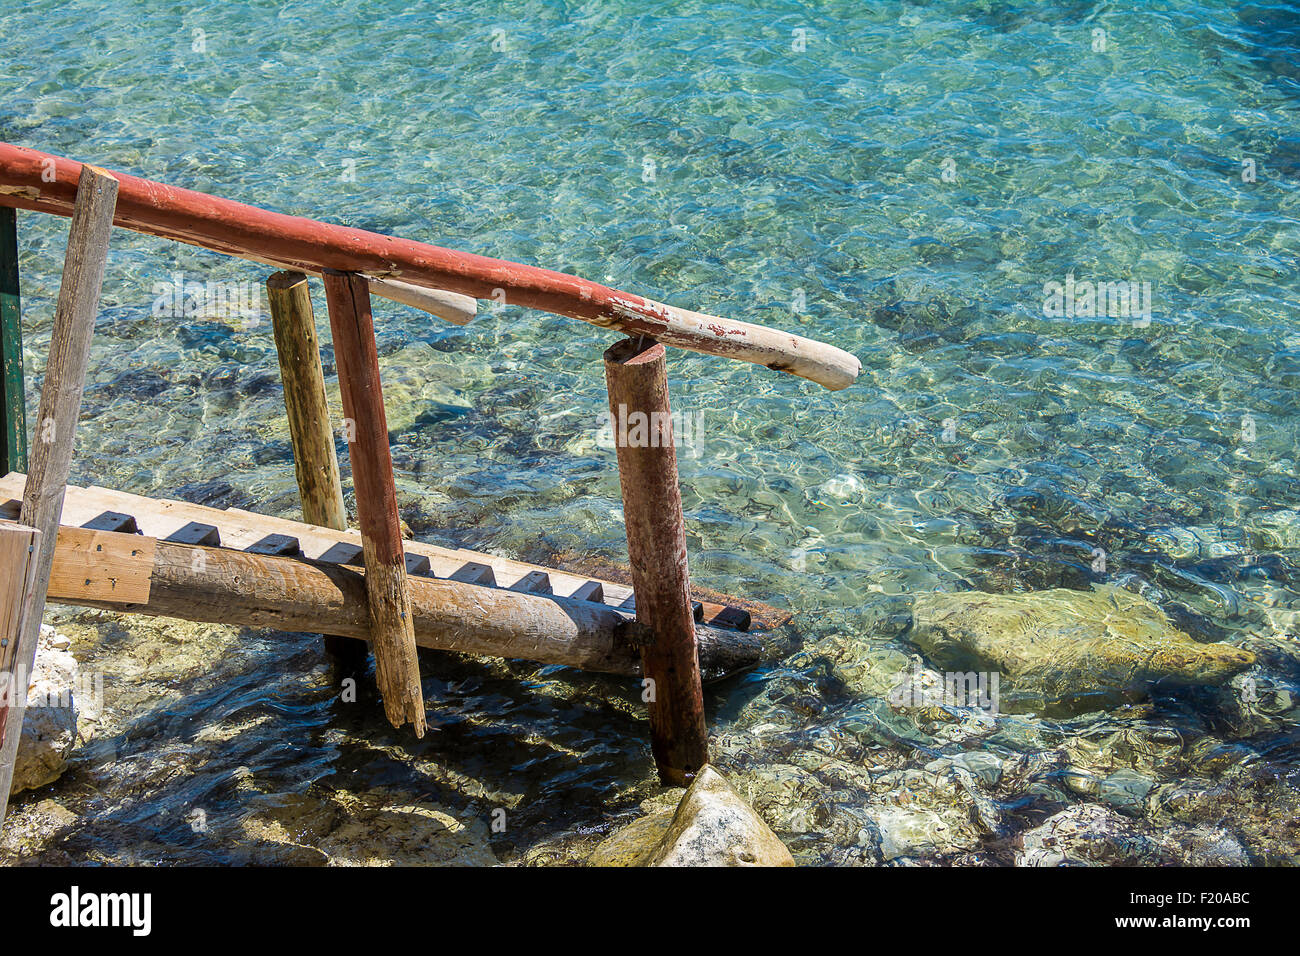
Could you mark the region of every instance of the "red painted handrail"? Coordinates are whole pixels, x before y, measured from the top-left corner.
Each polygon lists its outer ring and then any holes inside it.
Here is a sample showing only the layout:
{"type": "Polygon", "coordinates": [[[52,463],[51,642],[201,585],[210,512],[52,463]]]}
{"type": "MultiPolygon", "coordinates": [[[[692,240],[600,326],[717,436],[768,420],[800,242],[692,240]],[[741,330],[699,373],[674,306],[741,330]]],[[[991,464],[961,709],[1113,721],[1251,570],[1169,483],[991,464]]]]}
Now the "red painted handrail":
{"type": "MultiPolygon", "coordinates": [[[[833,390],[853,383],[861,367],[857,359],[841,349],[785,332],[674,307],[562,273],[300,217],[284,215],[234,201],[113,171],[120,183],[115,224],[123,228],[192,244],[227,254],[313,272],[328,269],[353,272],[524,306],[578,319],[631,335],[643,335],[673,346],[754,363],[809,379],[833,390]]],[[[0,204],[70,217],[82,164],[74,160],[0,142],[0,204]]]]}

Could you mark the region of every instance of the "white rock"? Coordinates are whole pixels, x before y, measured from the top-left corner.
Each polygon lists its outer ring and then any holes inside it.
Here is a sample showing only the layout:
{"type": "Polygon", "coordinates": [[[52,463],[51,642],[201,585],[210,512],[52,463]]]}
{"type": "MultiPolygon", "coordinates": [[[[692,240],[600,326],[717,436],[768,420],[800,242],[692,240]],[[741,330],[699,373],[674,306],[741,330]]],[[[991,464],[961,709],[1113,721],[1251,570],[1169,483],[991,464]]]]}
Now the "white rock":
{"type": "Polygon", "coordinates": [[[783,843],[717,771],[707,765],[699,772],[674,812],[666,810],[638,820],[597,847],[588,862],[598,866],[794,866],[793,860],[783,843]]]}
{"type": "Polygon", "coordinates": [[[78,663],[68,650],[70,642],[47,626],[42,626],[33,669],[29,682],[28,699],[10,793],[15,793],[47,785],[59,777],[66,768],[68,757],[77,742],[78,703],[73,694],[78,674],[78,663]]]}

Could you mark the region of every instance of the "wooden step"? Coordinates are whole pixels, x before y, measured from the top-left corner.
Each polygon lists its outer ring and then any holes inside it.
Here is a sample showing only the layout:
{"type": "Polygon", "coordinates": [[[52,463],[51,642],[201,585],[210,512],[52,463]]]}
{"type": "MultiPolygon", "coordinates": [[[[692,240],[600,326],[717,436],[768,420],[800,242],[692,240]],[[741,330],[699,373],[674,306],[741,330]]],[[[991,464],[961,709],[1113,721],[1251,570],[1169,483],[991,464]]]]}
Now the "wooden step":
{"type": "MultiPolygon", "coordinates": [[[[84,527],[93,522],[131,520],[134,532],[162,540],[224,547],[261,554],[295,556],[338,564],[361,564],[361,538],[356,531],[340,531],[238,509],[219,509],[177,500],[152,498],[94,486],[84,488],[68,485],[64,503],[63,524],[84,527]]],[[[452,549],[413,540],[403,542],[407,555],[408,573],[463,582],[603,603],[627,611],[635,608],[631,586],[610,579],[540,566],[465,549],[452,549]]],[[[715,600],[726,595],[711,594],[715,601],[695,600],[696,619],[718,626],[746,630],[750,622],[747,610],[715,600]]],[[[0,514],[14,518],[19,511],[26,476],[12,472],[0,480],[0,514]]],[[[776,610],[772,608],[772,627],[789,619],[787,614],[775,621],[776,610]]]]}

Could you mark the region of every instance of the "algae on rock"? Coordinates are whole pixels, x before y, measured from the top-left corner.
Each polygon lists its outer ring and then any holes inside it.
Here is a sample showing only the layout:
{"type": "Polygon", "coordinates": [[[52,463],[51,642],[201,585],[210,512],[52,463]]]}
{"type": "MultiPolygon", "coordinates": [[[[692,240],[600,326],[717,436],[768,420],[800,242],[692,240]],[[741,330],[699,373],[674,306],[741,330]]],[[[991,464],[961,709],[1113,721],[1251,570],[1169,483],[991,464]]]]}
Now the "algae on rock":
{"type": "Polygon", "coordinates": [[[1199,643],[1175,627],[1162,610],[1142,596],[1110,585],[1100,585],[1089,591],[1058,589],[1023,594],[929,593],[916,596],[910,638],[937,667],[960,671],[991,671],[1001,676],[1000,710],[1012,712],[1034,712],[1055,715],[1104,709],[1142,696],[1156,683],[1218,686],[1255,662],[1253,653],[1223,643],[1199,643]]]}

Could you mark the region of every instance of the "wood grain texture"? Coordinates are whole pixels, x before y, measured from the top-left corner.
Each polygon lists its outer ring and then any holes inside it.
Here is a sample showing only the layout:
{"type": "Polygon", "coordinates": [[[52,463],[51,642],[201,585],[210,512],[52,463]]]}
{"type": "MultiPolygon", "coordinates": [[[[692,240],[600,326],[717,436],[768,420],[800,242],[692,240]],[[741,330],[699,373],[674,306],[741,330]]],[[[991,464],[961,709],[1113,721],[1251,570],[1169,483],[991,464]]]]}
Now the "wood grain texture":
{"type": "MultiPolygon", "coordinates": [[[[805,378],[837,391],[853,383],[861,369],[858,359],[841,349],[783,331],[675,307],[566,274],[283,214],[119,173],[123,187],[117,225],[229,254],[309,272],[333,269],[537,309],[578,319],[632,336],[647,336],[672,346],[756,364],[805,378]]],[[[73,160],[7,144],[0,144],[0,204],[67,215],[80,164],[73,160]],[[46,167],[54,170],[54,182],[43,182],[41,173],[46,167]]]]}
{"type": "MultiPolygon", "coordinates": [[[[307,276],[299,272],[280,271],[267,278],[267,290],[293,452],[304,522],[340,530],[347,529],[347,518],[326,393],[318,339],[307,276]]],[[[348,671],[360,669],[366,660],[366,647],[327,635],[323,637],[326,650],[333,661],[348,671]]]]}
{"type": "MultiPolygon", "coordinates": [[[[0,647],[0,674],[11,674],[20,669],[30,674],[33,664],[73,452],[75,432],[83,396],[88,361],[113,222],[118,183],[110,174],[88,165],[81,170],[54,319],[49,356],[42,391],[19,522],[41,532],[35,558],[34,583],[17,644],[0,647]]],[[[24,708],[19,700],[5,717],[3,742],[0,746],[0,792],[7,796],[11,782],[24,708]]]]}
{"type": "Polygon", "coordinates": [[[57,546],[50,573],[49,594],[59,594],[62,600],[108,601],[118,603],[148,603],[155,540],[141,535],[101,531],[61,526],[58,532],[57,546]]]}
{"type": "Polygon", "coordinates": [[[323,276],[345,419],[345,426],[365,562],[372,649],[376,660],[376,675],[388,718],[397,728],[410,720],[418,737],[424,735],[425,721],[404,554],[367,281],[356,274],[326,271],[323,276]]]}
{"type": "MultiPolygon", "coordinates": [[[[33,528],[6,521],[0,523],[0,648],[17,647],[20,642],[22,625],[27,617],[26,608],[33,595],[35,568],[35,556],[39,546],[40,533],[33,528]]],[[[24,673],[20,667],[0,673],[0,690],[6,702],[13,702],[15,694],[26,691],[31,668],[24,673]]],[[[15,717],[15,710],[7,705],[0,708],[0,740],[4,737],[9,719],[21,719],[20,713],[15,717]]],[[[9,789],[8,784],[0,796],[0,821],[3,820],[9,789]]]]}
{"type": "Polygon", "coordinates": [[[656,435],[652,427],[641,442],[619,435],[616,446],[637,619],[653,632],[653,643],[642,651],[645,676],[655,681],[655,697],[649,702],[652,748],[661,780],[667,785],[685,786],[708,760],[708,738],[704,715],[702,685],[690,591],[685,529],[671,424],[665,350],[661,344],[627,339],[606,350],[604,357],[610,410],[613,421],[622,421],[639,412],[662,427],[656,435]]]}
{"type": "MultiPolygon", "coordinates": [[[[146,600],[124,601],[125,591],[109,594],[87,591],[69,574],[56,573],[51,580],[49,601],[150,615],[295,632],[326,629],[345,638],[365,641],[370,632],[364,569],[323,563],[302,558],[285,558],[155,540],[134,535],[99,533],[105,568],[131,567],[130,578],[150,580],[146,600]]],[[[530,660],[612,674],[639,675],[642,667],[638,650],[625,638],[625,616],[613,608],[594,603],[427,578],[410,578],[409,582],[416,642],[423,647],[484,656],[530,660]]],[[[704,665],[722,677],[757,664],[762,645],[755,636],[700,626],[699,639],[704,665]]],[[[63,527],[55,563],[56,570],[65,559],[63,542],[89,532],[63,527]]]]}
{"type": "MultiPolygon", "coordinates": [[[[143,534],[165,539],[194,523],[217,528],[221,544],[242,550],[274,533],[296,538],[306,558],[321,558],[341,543],[361,548],[361,538],[357,530],[339,531],[240,509],[220,509],[172,499],[157,499],[106,488],[68,486],[64,504],[64,524],[80,525],[108,510],[132,514],[143,534]]],[[[601,586],[604,603],[627,613],[633,599],[630,568],[587,556],[570,555],[560,567],[547,567],[467,549],[452,549],[421,541],[405,540],[406,552],[429,559],[432,573],[441,578],[450,578],[475,566],[484,567],[500,587],[511,588],[538,570],[548,573],[554,593],[570,598],[595,578],[601,586]]],[[[782,626],[790,620],[790,614],[692,584],[693,599],[703,603],[705,623],[712,623],[730,606],[755,609],[755,623],[765,631],[782,626]]],[[[15,519],[26,476],[16,473],[0,477],[0,516],[9,508],[15,519]]]]}
{"type": "Polygon", "coordinates": [[[307,277],[303,273],[279,272],[267,278],[267,291],[294,457],[295,473],[300,493],[304,522],[342,530],[347,528],[347,517],[326,394],[318,340],[307,277]]]}

